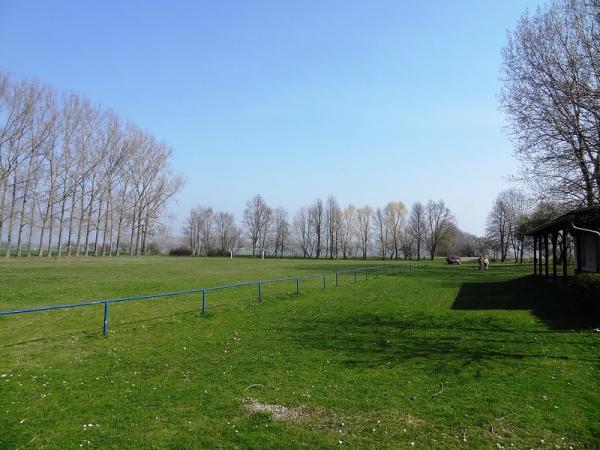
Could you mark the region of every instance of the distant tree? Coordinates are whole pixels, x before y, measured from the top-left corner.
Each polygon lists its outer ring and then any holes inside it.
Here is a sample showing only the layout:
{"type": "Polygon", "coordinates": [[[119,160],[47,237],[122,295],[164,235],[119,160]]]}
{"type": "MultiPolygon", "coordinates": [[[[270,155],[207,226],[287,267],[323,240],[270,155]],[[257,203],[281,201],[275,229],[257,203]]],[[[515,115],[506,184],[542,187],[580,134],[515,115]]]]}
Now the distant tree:
{"type": "Polygon", "coordinates": [[[283,257],[286,245],[287,245],[289,233],[289,229],[288,214],[286,210],[282,207],[278,207],[274,212],[274,231],[275,237],[274,241],[275,252],[275,256],[279,256],[283,257]]]}
{"type": "Polygon", "coordinates": [[[297,245],[300,249],[304,258],[308,258],[312,257],[313,245],[312,225],[310,219],[310,213],[308,208],[304,207],[298,210],[294,216],[292,223],[292,227],[297,245]]]}
{"type": "Polygon", "coordinates": [[[528,221],[528,215],[530,211],[529,201],[525,195],[520,191],[515,189],[509,189],[499,193],[488,216],[487,223],[487,235],[491,242],[495,242],[494,247],[499,253],[501,262],[506,260],[510,248],[512,247],[514,258],[516,262],[522,260],[527,242],[528,221]]]}
{"type": "Polygon", "coordinates": [[[425,241],[430,254],[431,259],[435,258],[438,247],[451,237],[452,233],[455,229],[454,219],[450,211],[445,205],[443,200],[436,201],[429,200],[425,207],[426,240],[425,241]]]}
{"type": "Polygon", "coordinates": [[[331,260],[334,256],[337,257],[340,236],[339,236],[342,223],[342,212],[337,200],[332,194],[327,199],[325,207],[325,222],[327,230],[327,249],[331,260]]]}
{"type": "Polygon", "coordinates": [[[340,222],[340,239],[343,259],[347,259],[351,252],[352,241],[356,233],[356,207],[350,203],[344,208],[340,222]]]}
{"type": "Polygon", "coordinates": [[[407,231],[411,236],[417,256],[417,260],[421,260],[421,251],[423,244],[425,241],[426,226],[425,215],[425,206],[420,202],[416,202],[412,205],[408,221],[408,227],[407,231]]]}
{"type": "Polygon", "coordinates": [[[316,258],[320,258],[323,242],[324,214],[324,207],[322,199],[317,199],[309,209],[309,213],[310,223],[312,228],[312,232],[315,237],[315,254],[316,258]]]}
{"type": "Polygon", "coordinates": [[[356,218],[357,228],[362,255],[362,260],[367,258],[369,244],[371,236],[372,228],[372,222],[373,212],[372,208],[368,206],[365,206],[356,210],[356,218]]]}
{"type": "Polygon", "coordinates": [[[266,238],[272,218],[272,210],[266,203],[262,196],[257,195],[247,202],[243,215],[243,223],[248,234],[252,249],[252,256],[256,256],[256,250],[260,242],[261,250],[264,250],[266,245],[266,238]]]}
{"type": "Polygon", "coordinates": [[[381,260],[385,259],[388,242],[388,233],[389,229],[387,226],[387,218],[383,208],[377,208],[373,213],[373,222],[380,251],[381,260]]]}
{"type": "Polygon", "coordinates": [[[233,251],[236,247],[239,239],[239,231],[234,218],[233,214],[226,212],[217,212],[214,216],[214,224],[219,247],[217,252],[221,255],[226,255],[229,251],[233,251]]]}
{"type": "Polygon", "coordinates": [[[400,247],[402,254],[405,259],[412,259],[414,255],[415,251],[415,238],[413,234],[406,228],[402,230],[400,238],[400,247]]]}
{"type": "Polygon", "coordinates": [[[386,220],[387,238],[387,242],[386,246],[390,258],[398,258],[401,245],[401,240],[406,219],[406,208],[403,202],[389,202],[384,209],[384,215],[386,220]]]}
{"type": "Polygon", "coordinates": [[[510,242],[510,238],[512,231],[512,220],[510,208],[508,202],[502,192],[496,199],[488,216],[487,223],[487,235],[490,241],[494,243],[493,248],[500,252],[500,261],[504,262],[507,256],[510,242]]]}

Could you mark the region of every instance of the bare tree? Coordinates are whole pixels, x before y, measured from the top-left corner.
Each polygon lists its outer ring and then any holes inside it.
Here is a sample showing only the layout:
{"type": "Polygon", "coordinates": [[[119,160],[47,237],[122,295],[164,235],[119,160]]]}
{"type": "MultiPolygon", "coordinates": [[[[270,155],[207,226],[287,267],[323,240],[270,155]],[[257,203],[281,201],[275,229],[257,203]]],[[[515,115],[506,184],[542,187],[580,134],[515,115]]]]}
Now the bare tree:
{"type": "Polygon", "coordinates": [[[387,223],[388,221],[384,209],[378,207],[373,214],[373,218],[374,226],[376,230],[377,234],[377,238],[380,249],[381,260],[385,259],[388,242],[388,230],[387,223]]]}
{"type": "Polygon", "coordinates": [[[523,163],[523,178],[533,183],[535,195],[540,199],[559,198],[566,203],[591,205],[600,201],[600,98],[598,91],[600,80],[600,2],[593,0],[559,0],[540,8],[532,15],[526,13],[510,36],[503,53],[504,86],[501,95],[501,105],[508,117],[516,147],[516,154],[523,163]]]}
{"type": "Polygon", "coordinates": [[[297,246],[298,246],[301,251],[304,259],[312,257],[313,247],[313,241],[312,228],[310,218],[310,213],[307,207],[303,207],[298,210],[294,216],[292,225],[297,246]]]}
{"type": "Polygon", "coordinates": [[[324,208],[322,199],[317,199],[309,209],[309,216],[311,225],[315,238],[315,255],[317,259],[320,257],[323,243],[322,238],[324,223],[324,208]]]}
{"type": "Polygon", "coordinates": [[[386,246],[389,257],[396,259],[398,259],[401,242],[402,231],[405,225],[406,215],[406,208],[403,202],[389,202],[384,209],[385,224],[386,230],[386,246]]]}
{"type": "Polygon", "coordinates": [[[436,201],[429,200],[425,207],[426,238],[425,241],[430,254],[430,258],[434,259],[437,250],[440,245],[450,237],[455,228],[454,219],[449,210],[445,205],[443,200],[436,201]]]}
{"type": "Polygon", "coordinates": [[[514,259],[517,261],[523,256],[525,243],[527,238],[529,205],[528,199],[519,191],[515,189],[509,189],[499,193],[488,216],[486,229],[487,233],[488,242],[499,252],[501,261],[504,262],[507,258],[510,246],[512,247],[514,259]]]}
{"type": "Polygon", "coordinates": [[[425,240],[426,229],[425,208],[421,202],[416,202],[412,205],[408,221],[408,227],[407,231],[410,235],[414,244],[418,261],[421,259],[421,250],[425,240]]]}
{"type": "Polygon", "coordinates": [[[274,220],[274,238],[275,256],[279,256],[283,257],[286,245],[288,240],[289,230],[288,214],[286,210],[282,207],[278,207],[274,212],[273,216],[274,220]]]}
{"type": "Polygon", "coordinates": [[[27,256],[32,254],[32,241],[39,238],[38,255],[61,256],[66,240],[67,254],[72,254],[75,238],[76,255],[83,251],[86,256],[92,251],[96,256],[112,254],[115,225],[117,229],[117,255],[122,245],[121,235],[126,225],[131,228],[129,254],[144,254],[147,237],[160,235],[162,228],[159,219],[169,198],[182,187],[182,179],[171,172],[169,162],[172,153],[169,147],[131,125],[124,127],[115,113],[90,105],[88,101],[73,94],[57,96],[51,88],[29,81],[15,81],[0,71],[0,241],[7,240],[6,256],[10,256],[16,246],[17,255],[22,255],[26,245],[27,256]]]}
{"type": "Polygon", "coordinates": [[[356,208],[353,204],[349,204],[344,208],[341,219],[340,224],[340,239],[342,250],[342,255],[345,260],[348,257],[350,253],[353,238],[356,232],[356,208]]]}
{"type": "Polygon", "coordinates": [[[342,222],[341,217],[342,213],[337,200],[332,194],[327,199],[325,210],[325,222],[327,230],[327,249],[330,259],[337,257],[339,241],[339,234],[342,222]]]}
{"type": "Polygon", "coordinates": [[[272,219],[272,210],[266,203],[262,196],[257,195],[247,202],[243,217],[243,223],[245,227],[252,246],[252,256],[256,256],[256,250],[258,245],[260,244],[260,249],[265,251],[267,233],[272,219]]]}
{"type": "Polygon", "coordinates": [[[356,210],[356,217],[358,233],[362,254],[362,260],[367,258],[369,244],[371,236],[372,228],[372,224],[373,212],[372,208],[368,206],[365,206],[356,210]]]}
{"type": "Polygon", "coordinates": [[[233,214],[226,212],[217,212],[214,217],[216,233],[219,245],[219,254],[226,255],[228,251],[233,251],[236,245],[239,235],[239,231],[237,228],[233,214]]]}

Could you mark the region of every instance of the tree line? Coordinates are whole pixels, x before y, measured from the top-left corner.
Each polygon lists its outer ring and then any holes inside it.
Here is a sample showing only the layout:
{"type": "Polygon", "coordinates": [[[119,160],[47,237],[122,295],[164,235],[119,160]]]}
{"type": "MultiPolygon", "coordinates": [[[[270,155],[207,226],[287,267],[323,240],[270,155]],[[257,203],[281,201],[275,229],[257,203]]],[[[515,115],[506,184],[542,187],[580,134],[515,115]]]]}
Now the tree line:
{"type": "Polygon", "coordinates": [[[7,257],[12,255],[43,256],[145,254],[151,241],[159,235],[162,226],[160,220],[169,199],[182,188],[183,180],[170,169],[171,148],[134,124],[123,120],[113,111],[93,104],[87,99],[72,93],[59,92],[36,81],[15,79],[0,71],[0,253],[7,257]]]}
{"type": "MultiPolygon", "coordinates": [[[[522,263],[525,257],[529,257],[533,250],[533,238],[527,235],[528,231],[567,212],[569,206],[558,202],[548,202],[540,201],[520,190],[512,188],[499,193],[493,203],[487,219],[486,234],[481,240],[480,247],[494,258],[503,262],[510,259],[522,263]]],[[[571,257],[573,250],[573,240],[566,236],[567,255],[562,255],[562,233],[558,241],[559,245],[560,259],[564,257],[571,257]]]]}
{"type": "Polygon", "coordinates": [[[389,202],[384,207],[374,208],[369,206],[357,207],[351,204],[342,207],[334,196],[329,196],[326,200],[318,199],[309,205],[298,209],[291,218],[283,207],[272,208],[260,194],[246,202],[241,221],[237,222],[233,214],[226,212],[215,212],[212,208],[199,206],[192,209],[187,217],[184,233],[184,248],[192,255],[199,256],[236,254],[244,249],[253,256],[277,256],[292,255],[307,258],[357,258],[378,257],[382,259],[416,258],[421,259],[426,254],[430,258],[449,251],[460,233],[453,216],[443,200],[413,203],[409,211],[403,202],[389,202]]]}

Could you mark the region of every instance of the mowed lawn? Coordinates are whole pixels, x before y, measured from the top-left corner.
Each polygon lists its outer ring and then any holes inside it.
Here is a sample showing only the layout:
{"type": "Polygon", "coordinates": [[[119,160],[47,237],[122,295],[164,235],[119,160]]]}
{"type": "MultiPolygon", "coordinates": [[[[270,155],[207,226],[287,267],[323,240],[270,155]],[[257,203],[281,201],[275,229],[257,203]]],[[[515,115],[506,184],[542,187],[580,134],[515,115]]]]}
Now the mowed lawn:
{"type": "Polygon", "coordinates": [[[262,304],[256,300],[256,287],[208,294],[209,315],[200,316],[200,295],[110,305],[110,336],[102,337],[102,306],[0,318],[0,448],[344,448],[600,448],[600,336],[598,319],[572,308],[568,292],[560,286],[528,278],[530,267],[492,265],[488,272],[479,272],[472,263],[457,267],[435,263],[421,269],[374,277],[354,283],[351,275],[344,276],[336,289],[332,273],[336,270],[379,262],[176,258],[152,257],[133,259],[0,260],[0,310],[211,286],[235,282],[327,272],[328,287],[324,292],[319,280],[303,282],[301,295],[295,295],[295,283],[266,286],[262,304]]]}

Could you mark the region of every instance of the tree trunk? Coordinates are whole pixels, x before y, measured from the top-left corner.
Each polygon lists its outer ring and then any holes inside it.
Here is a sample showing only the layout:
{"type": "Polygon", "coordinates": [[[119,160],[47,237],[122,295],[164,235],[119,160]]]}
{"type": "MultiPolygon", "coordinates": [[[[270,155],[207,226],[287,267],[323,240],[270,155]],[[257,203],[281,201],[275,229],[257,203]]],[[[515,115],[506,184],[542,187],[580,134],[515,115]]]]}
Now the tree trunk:
{"type": "Polygon", "coordinates": [[[100,228],[103,200],[101,196],[99,199],[98,212],[96,220],[96,227],[94,243],[94,256],[98,256],[98,244],[100,233],[100,228]]]}
{"type": "Polygon", "coordinates": [[[84,217],[86,212],[84,207],[85,197],[85,186],[82,182],[81,188],[80,205],[80,213],[78,223],[78,228],[76,246],[76,256],[80,256],[81,246],[81,242],[83,226],[84,217]]]}
{"type": "Polygon", "coordinates": [[[15,208],[16,204],[17,180],[16,169],[13,178],[13,182],[11,199],[10,210],[8,220],[9,220],[7,242],[7,248],[5,256],[10,258],[11,254],[12,240],[12,235],[14,223],[15,208]]]}
{"type": "Polygon", "coordinates": [[[30,209],[29,228],[28,226],[29,231],[28,233],[27,256],[31,258],[31,244],[33,236],[33,232],[35,228],[35,214],[36,200],[35,185],[30,209]]]}
{"type": "Polygon", "coordinates": [[[72,248],[72,237],[73,225],[75,209],[76,197],[77,189],[77,185],[76,180],[73,187],[73,191],[71,197],[70,211],[69,218],[67,244],[67,256],[71,256],[72,248]]]}
{"type": "Polygon", "coordinates": [[[27,179],[26,177],[21,205],[18,234],[17,241],[17,256],[21,256],[22,238],[23,232],[25,225],[25,216],[26,208],[28,197],[29,187],[32,174],[33,162],[33,158],[30,158],[28,164],[27,179]]]}
{"type": "Polygon", "coordinates": [[[62,243],[63,231],[64,227],[63,225],[66,209],[66,202],[68,196],[66,192],[66,187],[63,187],[63,194],[61,202],[61,209],[59,219],[59,229],[57,255],[60,258],[62,254],[62,243]]]}
{"type": "Polygon", "coordinates": [[[94,198],[95,190],[95,180],[93,180],[91,186],[90,197],[89,208],[87,212],[86,234],[85,241],[85,248],[84,255],[87,257],[89,254],[89,244],[90,234],[91,222],[94,198]]]}

